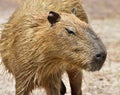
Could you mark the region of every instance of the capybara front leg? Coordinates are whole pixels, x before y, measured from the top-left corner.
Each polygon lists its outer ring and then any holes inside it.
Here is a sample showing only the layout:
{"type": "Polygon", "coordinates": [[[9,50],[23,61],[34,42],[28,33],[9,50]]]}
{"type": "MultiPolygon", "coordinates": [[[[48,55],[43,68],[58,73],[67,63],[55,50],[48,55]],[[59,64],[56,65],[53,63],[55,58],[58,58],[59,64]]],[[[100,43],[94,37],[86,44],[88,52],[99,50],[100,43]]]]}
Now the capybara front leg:
{"type": "Polygon", "coordinates": [[[61,95],[65,95],[66,91],[66,88],[62,80],[61,82],[61,86],[60,91],[61,95]]]}
{"type": "Polygon", "coordinates": [[[69,77],[71,89],[71,95],[82,95],[81,84],[82,86],[82,71],[81,71],[76,68],[72,69],[67,71],[69,77]]]}
{"type": "Polygon", "coordinates": [[[19,81],[19,79],[16,79],[16,83],[15,87],[16,89],[16,94],[14,95],[29,95],[28,92],[25,91],[25,85],[23,85],[22,81],[23,83],[23,80],[19,81]]]}
{"type": "Polygon", "coordinates": [[[34,84],[32,79],[30,80],[28,80],[23,77],[18,77],[20,78],[16,77],[16,86],[15,84],[16,90],[16,94],[14,95],[29,95],[30,93],[30,91],[31,93],[34,88],[34,84]]]}
{"type": "MultiPolygon", "coordinates": [[[[60,87],[61,85],[60,84],[62,83],[58,82],[60,83],[50,82],[46,84],[45,87],[45,88],[47,95],[60,95],[60,87]]],[[[49,81],[50,81],[50,80],[49,79],[49,81]]]]}

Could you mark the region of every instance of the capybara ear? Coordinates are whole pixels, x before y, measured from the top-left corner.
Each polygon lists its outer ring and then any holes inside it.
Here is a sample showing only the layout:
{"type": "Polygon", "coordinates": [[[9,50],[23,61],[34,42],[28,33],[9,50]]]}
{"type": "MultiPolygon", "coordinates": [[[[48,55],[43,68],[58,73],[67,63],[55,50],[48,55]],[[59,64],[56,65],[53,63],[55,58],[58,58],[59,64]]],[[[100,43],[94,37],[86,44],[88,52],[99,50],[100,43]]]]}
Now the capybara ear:
{"type": "Polygon", "coordinates": [[[58,13],[51,11],[50,10],[47,20],[48,18],[48,20],[51,24],[52,25],[59,21],[61,17],[60,16],[58,13]]]}
{"type": "Polygon", "coordinates": [[[72,12],[72,13],[76,15],[77,13],[77,8],[75,7],[71,10],[72,12]]]}

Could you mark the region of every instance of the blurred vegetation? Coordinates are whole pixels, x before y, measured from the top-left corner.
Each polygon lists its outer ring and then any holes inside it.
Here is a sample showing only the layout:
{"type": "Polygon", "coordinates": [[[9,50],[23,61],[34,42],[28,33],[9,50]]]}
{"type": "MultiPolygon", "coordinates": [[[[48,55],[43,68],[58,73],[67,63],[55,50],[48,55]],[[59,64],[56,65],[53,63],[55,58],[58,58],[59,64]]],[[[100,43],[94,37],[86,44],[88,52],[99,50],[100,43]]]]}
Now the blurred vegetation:
{"type": "MultiPolygon", "coordinates": [[[[88,14],[89,18],[95,19],[98,18],[120,18],[120,0],[81,0],[81,2],[82,2],[85,9],[88,14]]],[[[15,9],[19,4],[17,2],[21,0],[0,0],[0,15],[3,13],[1,12],[8,11],[15,9]]]]}

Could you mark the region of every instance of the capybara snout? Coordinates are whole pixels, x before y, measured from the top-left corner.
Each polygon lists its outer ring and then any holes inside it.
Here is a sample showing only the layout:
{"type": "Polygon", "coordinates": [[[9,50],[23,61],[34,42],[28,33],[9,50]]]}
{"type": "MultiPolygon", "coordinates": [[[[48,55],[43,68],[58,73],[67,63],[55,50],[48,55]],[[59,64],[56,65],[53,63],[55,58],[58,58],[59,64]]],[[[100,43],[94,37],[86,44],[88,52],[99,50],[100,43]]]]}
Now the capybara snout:
{"type": "Polygon", "coordinates": [[[101,69],[101,67],[102,67],[107,55],[107,52],[105,47],[103,43],[99,37],[97,36],[93,30],[89,28],[88,30],[87,28],[87,33],[88,37],[91,42],[92,48],[94,49],[91,49],[91,56],[90,54],[91,58],[91,62],[89,64],[89,68],[88,68],[85,70],[92,71],[96,71],[101,69]]]}
{"type": "Polygon", "coordinates": [[[106,58],[107,54],[106,48],[105,47],[100,38],[95,34],[93,30],[89,28],[88,30],[87,28],[87,32],[91,41],[91,43],[93,46],[93,53],[91,54],[92,58],[92,60],[90,64],[90,68],[87,68],[87,70],[92,71],[100,70],[106,58]]]}

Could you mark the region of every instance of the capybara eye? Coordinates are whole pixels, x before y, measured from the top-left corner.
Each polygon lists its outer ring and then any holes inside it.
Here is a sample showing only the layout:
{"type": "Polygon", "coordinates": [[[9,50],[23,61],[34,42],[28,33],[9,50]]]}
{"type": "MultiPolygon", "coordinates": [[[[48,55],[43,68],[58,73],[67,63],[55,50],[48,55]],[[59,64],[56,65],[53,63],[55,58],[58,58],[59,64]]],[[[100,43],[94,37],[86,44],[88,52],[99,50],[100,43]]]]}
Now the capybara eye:
{"type": "Polygon", "coordinates": [[[65,28],[68,33],[73,35],[77,35],[76,34],[74,31],[67,28],[65,28]]]}
{"type": "Polygon", "coordinates": [[[75,16],[77,13],[77,8],[75,7],[72,9],[72,12],[75,16]]]}

